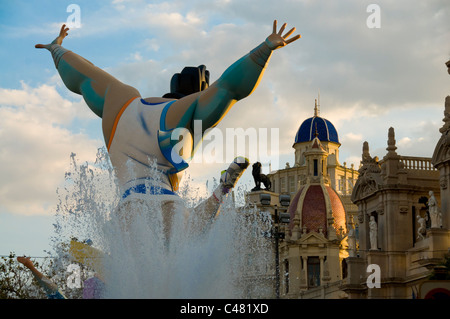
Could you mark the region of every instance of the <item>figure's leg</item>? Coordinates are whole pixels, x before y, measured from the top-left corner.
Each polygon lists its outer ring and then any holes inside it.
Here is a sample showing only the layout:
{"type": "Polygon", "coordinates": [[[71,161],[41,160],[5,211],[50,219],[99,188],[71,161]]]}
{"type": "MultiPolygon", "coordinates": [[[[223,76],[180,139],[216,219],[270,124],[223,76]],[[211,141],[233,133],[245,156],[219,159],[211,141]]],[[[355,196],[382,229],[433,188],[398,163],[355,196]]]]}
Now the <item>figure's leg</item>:
{"type": "Polygon", "coordinates": [[[109,139],[110,134],[115,118],[124,104],[132,98],[140,96],[139,92],[134,88],[123,83],[77,54],[62,47],[62,41],[67,34],[67,29],[63,24],[60,34],[51,44],[45,45],[38,44],[35,48],[45,48],[51,52],[55,65],[62,80],[68,89],[74,93],[82,95],[86,103],[94,113],[103,119],[103,128],[105,139],[109,139]]]}

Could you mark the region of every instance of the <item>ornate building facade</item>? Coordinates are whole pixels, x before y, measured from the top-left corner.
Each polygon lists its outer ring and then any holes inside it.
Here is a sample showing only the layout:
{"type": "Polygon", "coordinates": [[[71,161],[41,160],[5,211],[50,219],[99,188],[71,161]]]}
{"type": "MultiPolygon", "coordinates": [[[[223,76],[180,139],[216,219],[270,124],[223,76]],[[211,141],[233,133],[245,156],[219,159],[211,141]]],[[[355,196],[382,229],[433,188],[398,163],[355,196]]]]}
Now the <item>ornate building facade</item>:
{"type": "MultiPolygon", "coordinates": [[[[441,135],[431,158],[423,158],[397,155],[396,150],[394,128],[389,128],[387,154],[380,160],[370,157],[368,142],[364,143],[359,177],[352,193],[352,200],[358,207],[359,235],[359,247],[357,256],[347,258],[348,276],[341,286],[349,298],[443,298],[450,299],[450,280],[444,280],[450,270],[441,264],[450,256],[450,95],[445,98],[444,125],[439,130],[441,135]],[[370,282],[371,276],[367,272],[375,265],[378,270],[377,283],[370,282]]],[[[446,64],[450,75],[450,60],[446,64]]]]}
{"type": "Polygon", "coordinates": [[[339,163],[339,141],[337,132],[332,123],[319,116],[317,101],[313,116],[302,123],[296,135],[294,144],[295,160],[293,167],[289,165],[282,169],[268,173],[273,189],[248,193],[252,202],[276,215],[282,212],[289,213],[289,224],[277,224],[284,235],[277,243],[275,258],[280,261],[275,268],[277,274],[274,278],[274,294],[284,298],[430,298],[438,295],[450,297],[450,281],[429,280],[430,276],[450,253],[450,96],[445,99],[444,126],[440,129],[441,135],[432,157],[416,157],[397,154],[394,127],[388,130],[386,154],[382,159],[371,156],[368,142],[363,143],[361,163],[358,170],[339,163]],[[281,205],[280,197],[288,195],[290,199],[289,205],[281,205]],[[262,204],[261,193],[270,198],[268,203],[262,204]]]}
{"type": "MultiPolygon", "coordinates": [[[[340,144],[337,130],[331,122],[319,115],[319,106],[316,99],[314,110],[314,116],[303,121],[295,136],[293,147],[295,151],[295,159],[292,167],[287,163],[285,168],[271,172],[267,175],[271,181],[272,186],[270,191],[264,190],[249,193],[249,200],[253,203],[275,215],[275,211],[289,213],[290,223],[279,226],[284,238],[278,242],[279,253],[279,274],[277,294],[284,298],[297,298],[306,292],[330,283],[340,282],[346,275],[347,240],[348,224],[353,224],[352,216],[357,214],[357,208],[351,201],[351,193],[359,175],[358,171],[339,162],[339,152],[340,144]],[[281,205],[281,196],[289,196],[290,202],[289,207],[281,205]],[[270,204],[261,204],[261,194],[271,197],[270,204]]],[[[345,293],[337,290],[336,298],[345,293]]]]}
{"type": "Polygon", "coordinates": [[[436,194],[436,204],[440,203],[439,172],[434,166],[430,158],[397,155],[394,128],[389,128],[387,153],[382,160],[371,157],[367,141],[363,147],[360,175],[352,194],[352,200],[358,207],[359,238],[359,248],[356,256],[347,258],[348,275],[341,288],[351,298],[410,298],[419,296],[420,284],[430,276],[432,268],[442,261],[450,246],[448,229],[441,227],[441,223],[430,225],[431,202],[429,195],[436,194]],[[367,283],[373,264],[379,271],[379,287],[374,287],[367,283]]]}

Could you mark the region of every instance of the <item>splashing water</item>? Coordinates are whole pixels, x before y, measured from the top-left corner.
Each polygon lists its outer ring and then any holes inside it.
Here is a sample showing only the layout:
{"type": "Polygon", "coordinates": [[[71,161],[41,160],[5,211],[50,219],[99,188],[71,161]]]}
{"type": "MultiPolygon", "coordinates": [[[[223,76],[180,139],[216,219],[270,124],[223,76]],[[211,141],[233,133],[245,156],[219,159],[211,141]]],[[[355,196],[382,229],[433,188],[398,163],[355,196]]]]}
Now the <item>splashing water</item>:
{"type": "MultiPolygon", "coordinates": [[[[249,295],[248,279],[255,274],[255,269],[266,269],[268,264],[273,264],[272,246],[270,241],[262,235],[271,228],[270,218],[266,214],[249,207],[236,208],[230,195],[226,198],[214,223],[205,231],[198,233],[196,229],[198,215],[194,208],[204,199],[188,177],[178,192],[185,204],[176,206],[169,233],[165,227],[162,204],[155,196],[146,196],[146,200],[132,201],[124,205],[120,201],[120,195],[115,179],[114,172],[105,149],[100,148],[94,165],[87,163],[79,165],[76,160],[76,155],[72,153],[70,171],[66,173],[65,185],[57,191],[59,201],[56,214],[55,234],[52,238],[52,242],[62,264],[71,263],[67,250],[67,243],[74,237],[80,240],[90,239],[95,247],[104,252],[103,262],[105,287],[102,295],[107,298],[238,298],[261,297],[265,288],[261,286],[261,293],[255,285],[255,278],[251,280],[253,293],[249,295]]],[[[149,169],[149,173],[154,179],[158,179],[156,167],[149,169]]]]}

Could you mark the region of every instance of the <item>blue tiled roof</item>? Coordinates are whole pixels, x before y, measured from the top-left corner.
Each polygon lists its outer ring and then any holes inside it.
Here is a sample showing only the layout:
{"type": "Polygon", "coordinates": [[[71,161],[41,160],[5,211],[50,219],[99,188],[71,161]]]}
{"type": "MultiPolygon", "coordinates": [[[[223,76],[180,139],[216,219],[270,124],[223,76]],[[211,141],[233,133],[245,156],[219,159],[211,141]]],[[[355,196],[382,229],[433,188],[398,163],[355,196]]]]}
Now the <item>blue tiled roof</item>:
{"type": "Polygon", "coordinates": [[[331,122],[325,119],[318,116],[314,116],[305,120],[301,125],[295,137],[295,143],[305,142],[314,140],[317,126],[318,137],[320,141],[328,141],[338,143],[340,144],[337,131],[334,126],[331,122]]]}

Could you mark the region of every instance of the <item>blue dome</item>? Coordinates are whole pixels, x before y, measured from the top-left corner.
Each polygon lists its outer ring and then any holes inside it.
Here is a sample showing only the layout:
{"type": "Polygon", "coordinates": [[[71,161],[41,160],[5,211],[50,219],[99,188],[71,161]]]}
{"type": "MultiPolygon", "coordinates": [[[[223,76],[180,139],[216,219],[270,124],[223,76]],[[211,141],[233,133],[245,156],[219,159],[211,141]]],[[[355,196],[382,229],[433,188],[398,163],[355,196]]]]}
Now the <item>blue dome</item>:
{"type": "Polygon", "coordinates": [[[314,139],[317,128],[318,138],[321,141],[325,141],[334,142],[340,144],[337,131],[334,126],[331,122],[323,118],[318,116],[314,116],[305,120],[301,125],[295,137],[295,143],[299,143],[311,141],[314,139]]]}

